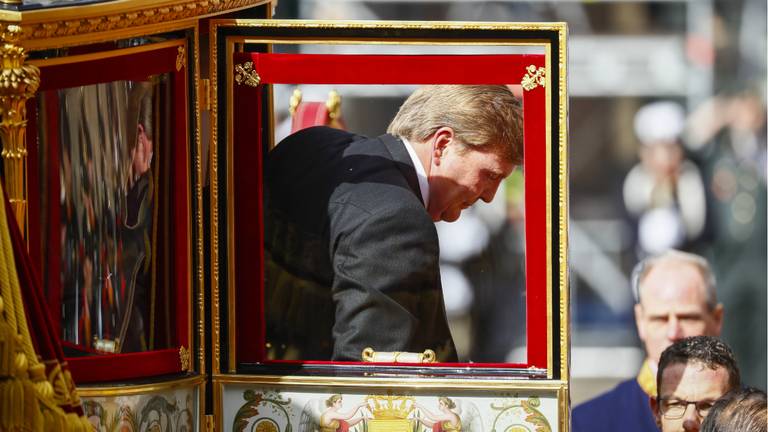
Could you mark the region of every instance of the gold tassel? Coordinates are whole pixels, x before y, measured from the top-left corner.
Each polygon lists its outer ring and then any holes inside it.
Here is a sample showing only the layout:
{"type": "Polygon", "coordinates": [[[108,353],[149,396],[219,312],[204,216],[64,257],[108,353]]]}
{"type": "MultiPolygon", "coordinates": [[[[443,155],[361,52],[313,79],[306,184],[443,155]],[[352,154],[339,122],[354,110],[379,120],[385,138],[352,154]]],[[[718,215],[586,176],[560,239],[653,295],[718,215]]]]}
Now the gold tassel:
{"type": "Polygon", "coordinates": [[[45,365],[39,361],[34,350],[25,314],[21,290],[10,240],[2,188],[0,186],[0,432],[28,432],[48,431],[55,432],[68,430],[83,431],[90,430],[79,427],[88,421],[84,418],[73,414],[74,419],[70,419],[60,406],[55,402],[53,385],[46,377],[45,365]]]}

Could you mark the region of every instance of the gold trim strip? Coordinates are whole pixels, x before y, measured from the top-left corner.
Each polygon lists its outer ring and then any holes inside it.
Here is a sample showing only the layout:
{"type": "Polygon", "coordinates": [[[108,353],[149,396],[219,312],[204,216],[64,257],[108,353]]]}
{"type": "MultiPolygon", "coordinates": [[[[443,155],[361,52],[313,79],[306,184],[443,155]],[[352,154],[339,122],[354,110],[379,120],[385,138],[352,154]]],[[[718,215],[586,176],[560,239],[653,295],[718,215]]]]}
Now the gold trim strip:
{"type": "Polygon", "coordinates": [[[244,43],[261,43],[265,44],[270,43],[278,43],[284,45],[315,44],[319,44],[332,46],[337,45],[369,45],[373,46],[386,45],[400,45],[429,46],[434,45],[457,46],[493,46],[504,47],[508,46],[527,47],[539,47],[550,44],[545,40],[527,40],[523,42],[515,40],[506,39],[502,40],[490,40],[479,41],[476,39],[455,39],[450,42],[432,38],[416,39],[399,39],[375,41],[366,41],[359,38],[338,38],[331,41],[320,39],[302,39],[272,38],[230,37],[241,39],[237,42],[244,43]]]}
{"type": "Polygon", "coordinates": [[[565,384],[557,391],[558,408],[558,431],[563,432],[569,432],[570,428],[570,412],[569,407],[570,403],[569,392],[569,388],[567,384],[565,384]]]}
{"type": "Polygon", "coordinates": [[[407,30],[416,29],[463,30],[543,30],[562,31],[566,26],[566,22],[508,22],[458,21],[396,21],[370,20],[292,20],[270,19],[216,19],[216,24],[221,25],[240,27],[287,28],[320,28],[324,29],[343,28],[368,29],[402,29],[407,30]]]}
{"type": "Polygon", "coordinates": [[[86,386],[78,386],[77,391],[80,397],[97,397],[124,396],[161,391],[169,390],[181,387],[191,386],[195,386],[205,383],[205,375],[196,375],[174,380],[157,383],[133,385],[99,386],[90,387],[86,386]]]}
{"type": "Polygon", "coordinates": [[[99,33],[111,35],[125,29],[136,29],[142,33],[153,25],[173,23],[185,20],[197,20],[226,12],[231,12],[270,3],[268,0],[118,0],[113,2],[88,5],[40,9],[29,11],[1,14],[0,19],[21,23],[25,29],[25,40],[45,41],[61,45],[60,38],[87,41],[81,37],[99,33]]]}
{"type": "Polygon", "coordinates": [[[400,377],[396,378],[388,377],[383,378],[370,376],[362,377],[308,377],[288,376],[213,374],[213,383],[228,384],[240,384],[275,385],[311,387],[317,386],[322,387],[334,386],[380,388],[416,389],[450,389],[473,390],[490,390],[507,389],[557,391],[568,383],[561,380],[515,380],[501,379],[497,380],[479,379],[458,379],[454,380],[427,378],[400,377]]]}
{"type": "MultiPolygon", "coordinates": [[[[553,333],[553,316],[552,311],[553,301],[552,289],[553,285],[552,276],[552,226],[551,206],[552,194],[552,182],[551,178],[552,174],[551,166],[552,152],[552,108],[551,99],[552,91],[551,74],[546,74],[545,81],[550,83],[545,86],[546,136],[546,155],[545,159],[546,169],[546,222],[546,268],[547,340],[547,377],[551,379],[554,375],[553,352],[553,344],[555,340],[553,333]]],[[[551,70],[552,66],[552,54],[551,45],[547,45],[545,59],[545,70],[551,70]]]]}
{"type": "Polygon", "coordinates": [[[180,39],[162,42],[149,44],[133,47],[93,53],[45,59],[29,60],[28,63],[38,67],[44,67],[98,60],[106,59],[128,55],[174,47],[183,48],[186,44],[185,39],[180,39]]]}
{"type": "MultiPolygon", "coordinates": [[[[560,50],[557,58],[561,82],[565,81],[565,23],[482,23],[430,22],[425,23],[365,21],[296,21],[274,20],[211,20],[212,50],[211,56],[212,74],[212,148],[217,144],[217,134],[216,89],[218,85],[216,78],[217,69],[216,36],[219,26],[247,27],[251,26],[301,28],[368,28],[443,29],[475,30],[479,29],[498,30],[551,30],[559,32],[560,50]]],[[[225,61],[230,62],[234,44],[239,42],[282,43],[308,43],[331,44],[351,43],[368,44],[386,43],[393,44],[458,45],[542,46],[545,50],[547,70],[551,70],[553,64],[550,40],[501,40],[455,39],[449,42],[433,39],[400,39],[394,38],[390,41],[372,41],[361,38],[339,38],[332,40],[293,39],[276,37],[256,38],[245,36],[227,36],[227,55],[225,61]]],[[[550,166],[552,154],[551,120],[551,81],[548,87],[547,108],[548,129],[547,134],[547,185],[548,189],[547,214],[547,257],[548,263],[547,300],[548,376],[553,377],[552,343],[556,343],[553,333],[552,320],[552,250],[551,244],[553,223],[551,214],[552,174],[550,166]]],[[[219,366],[219,347],[220,316],[218,266],[218,211],[217,160],[211,162],[212,174],[212,223],[214,254],[212,267],[214,271],[213,279],[214,341],[214,366],[219,366]]],[[[566,370],[562,377],[567,380],[567,347],[562,330],[557,343],[561,344],[561,354],[566,360],[562,362],[561,371],[566,370]]],[[[560,128],[559,146],[564,148],[567,118],[562,117],[565,113],[562,109],[558,116],[560,128]]],[[[234,263],[228,261],[229,280],[228,289],[230,301],[234,292],[234,263]]],[[[559,300],[562,318],[563,307],[567,307],[567,298],[561,293],[559,300]]],[[[235,346],[230,346],[230,367],[235,360],[235,346]]],[[[565,225],[561,212],[558,218],[558,228],[565,225]]],[[[559,259],[562,263],[565,244],[561,244],[559,259]]],[[[228,184],[225,193],[231,189],[231,171],[227,179],[228,184]]],[[[233,245],[229,241],[227,246],[231,256],[233,245]]],[[[232,118],[227,117],[227,127],[231,128],[232,118]]],[[[558,186],[568,180],[558,177],[558,186]]],[[[234,342],[234,335],[229,333],[228,341],[234,342]]],[[[565,94],[561,88],[560,93],[561,101],[565,94]]],[[[231,165],[231,153],[226,162],[231,165]]],[[[561,199],[566,196],[561,188],[561,199]]],[[[227,142],[228,148],[231,152],[231,142],[227,142]]],[[[558,284],[563,287],[562,276],[558,284]]],[[[215,367],[214,372],[220,372],[220,368],[215,367]]],[[[231,87],[231,80],[227,80],[227,85],[231,87]]],[[[231,323],[235,317],[230,316],[231,323]]],[[[558,235],[564,236],[561,230],[558,235]]],[[[232,204],[230,199],[230,213],[232,204]]]]}
{"type": "MultiPolygon", "coordinates": [[[[196,155],[194,162],[198,180],[195,186],[195,192],[197,199],[197,212],[198,217],[197,232],[197,247],[198,268],[190,270],[196,271],[198,291],[197,303],[198,311],[198,326],[197,330],[198,344],[198,372],[204,373],[205,369],[206,354],[205,333],[206,320],[205,307],[205,279],[204,218],[203,185],[205,184],[203,158],[202,129],[201,99],[200,90],[199,27],[196,22],[193,32],[194,49],[192,49],[194,70],[193,80],[195,88],[194,112],[195,130],[194,128],[196,155]]],[[[190,317],[194,316],[190,312],[190,317]]]]}
{"type": "MultiPolygon", "coordinates": [[[[236,282],[235,278],[236,272],[236,254],[235,211],[235,197],[229,192],[234,190],[234,147],[233,140],[234,122],[233,113],[234,85],[232,77],[228,73],[223,79],[226,84],[227,124],[226,123],[227,172],[226,196],[230,197],[227,201],[227,227],[228,237],[227,242],[228,258],[227,263],[228,267],[227,306],[228,334],[228,371],[234,371],[236,367],[236,312],[235,292],[236,282]]],[[[235,46],[227,39],[226,47],[225,70],[232,71],[235,46]]]]}
{"type": "Polygon", "coordinates": [[[211,22],[210,31],[210,56],[209,63],[210,87],[210,118],[209,171],[210,188],[210,216],[211,222],[210,226],[211,250],[211,283],[212,321],[211,325],[212,339],[212,372],[215,374],[220,372],[220,339],[221,335],[220,326],[220,308],[219,287],[220,281],[219,277],[220,271],[219,265],[218,206],[218,164],[216,148],[218,144],[218,96],[217,92],[218,76],[217,27],[211,22]]]}
{"type": "Polygon", "coordinates": [[[559,102],[560,106],[559,119],[559,181],[558,185],[559,195],[559,225],[558,229],[560,250],[558,252],[559,263],[560,311],[560,322],[561,328],[560,343],[561,378],[570,381],[570,319],[569,315],[570,295],[568,276],[568,206],[569,201],[568,170],[568,120],[567,71],[567,26],[564,26],[560,32],[559,45],[559,102]]]}
{"type": "Polygon", "coordinates": [[[52,49],[106,42],[161,33],[166,33],[190,28],[197,22],[193,18],[188,20],[154,24],[141,27],[131,27],[115,31],[90,33],[70,36],[62,36],[49,39],[26,39],[21,42],[24,47],[30,50],[52,49]]]}

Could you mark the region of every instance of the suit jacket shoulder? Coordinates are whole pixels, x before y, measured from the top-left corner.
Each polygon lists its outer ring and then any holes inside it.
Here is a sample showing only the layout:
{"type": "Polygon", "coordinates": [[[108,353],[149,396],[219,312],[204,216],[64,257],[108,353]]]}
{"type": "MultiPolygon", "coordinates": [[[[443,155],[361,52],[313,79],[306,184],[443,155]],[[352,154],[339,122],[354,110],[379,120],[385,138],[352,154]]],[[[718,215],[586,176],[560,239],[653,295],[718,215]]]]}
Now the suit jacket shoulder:
{"type": "Polygon", "coordinates": [[[622,382],[613,389],[595,398],[575,407],[572,416],[572,431],[577,432],[623,431],[632,432],[658,432],[654,417],[650,407],[648,395],[641,389],[635,378],[622,382]]]}

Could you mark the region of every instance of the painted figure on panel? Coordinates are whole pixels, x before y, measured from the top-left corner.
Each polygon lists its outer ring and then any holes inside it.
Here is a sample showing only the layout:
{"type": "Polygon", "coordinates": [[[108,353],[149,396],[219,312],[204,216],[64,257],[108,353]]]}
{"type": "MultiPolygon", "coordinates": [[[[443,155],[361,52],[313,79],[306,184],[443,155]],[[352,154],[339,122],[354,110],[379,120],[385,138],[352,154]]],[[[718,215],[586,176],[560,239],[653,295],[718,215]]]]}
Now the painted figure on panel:
{"type": "Polygon", "coordinates": [[[455,412],[456,404],[453,400],[447,397],[438,397],[439,408],[437,413],[434,413],[421,404],[417,403],[416,406],[425,417],[421,418],[422,422],[429,427],[431,427],[433,432],[451,432],[460,431],[462,428],[461,420],[457,412],[455,412]]]}
{"type": "Polygon", "coordinates": [[[299,432],[347,432],[356,425],[365,419],[363,413],[358,417],[354,417],[362,409],[368,405],[364,402],[358,403],[351,410],[346,412],[342,411],[343,399],[342,394],[334,394],[326,399],[315,399],[308,402],[303,409],[299,423],[299,432]]]}

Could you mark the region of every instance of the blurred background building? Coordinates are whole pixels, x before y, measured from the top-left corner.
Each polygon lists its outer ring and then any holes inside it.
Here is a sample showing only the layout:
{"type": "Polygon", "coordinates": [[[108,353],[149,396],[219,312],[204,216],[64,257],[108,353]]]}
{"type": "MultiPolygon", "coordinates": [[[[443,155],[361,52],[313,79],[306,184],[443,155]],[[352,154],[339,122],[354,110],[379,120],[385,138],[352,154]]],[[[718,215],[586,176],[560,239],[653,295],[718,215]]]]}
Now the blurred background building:
{"type": "MultiPolygon", "coordinates": [[[[723,338],[734,347],[747,384],[766,389],[766,50],[766,0],[543,1],[431,0],[280,0],[275,18],[501,21],[565,21],[569,24],[570,238],[572,310],[572,401],[578,403],[635,374],[644,357],[634,326],[629,274],[637,259],[668,245],[702,254],[712,261],[718,280],[718,291],[726,310],[723,338]]],[[[501,219],[492,215],[499,205],[471,212],[468,241],[446,256],[444,279],[457,278],[455,295],[446,294],[449,310],[458,317],[457,339],[477,337],[477,326],[489,326],[507,342],[489,341],[507,352],[506,360],[516,360],[525,341],[520,339],[520,316],[488,320],[482,304],[502,300],[524,315],[524,294],[471,288],[483,272],[477,261],[484,248],[503,248],[513,263],[520,254],[520,241],[514,242],[516,228],[505,228],[504,209],[508,221],[515,221],[519,199],[514,178],[499,195],[506,200],[501,219]]],[[[403,95],[379,95],[385,102],[373,107],[352,93],[343,94],[342,112],[347,123],[362,126],[354,131],[375,135],[384,131],[370,119],[389,121],[403,95]]],[[[520,278],[520,271],[496,262],[509,284],[520,278]]],[[[482,360],[485,353],[458,339],[472,358],[482,360]]]]}

